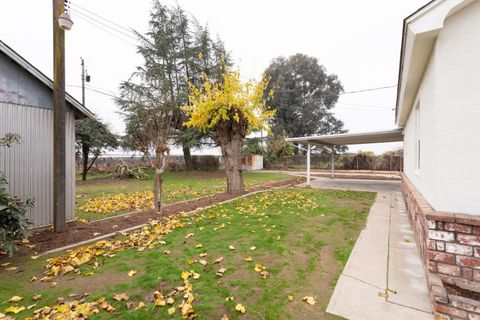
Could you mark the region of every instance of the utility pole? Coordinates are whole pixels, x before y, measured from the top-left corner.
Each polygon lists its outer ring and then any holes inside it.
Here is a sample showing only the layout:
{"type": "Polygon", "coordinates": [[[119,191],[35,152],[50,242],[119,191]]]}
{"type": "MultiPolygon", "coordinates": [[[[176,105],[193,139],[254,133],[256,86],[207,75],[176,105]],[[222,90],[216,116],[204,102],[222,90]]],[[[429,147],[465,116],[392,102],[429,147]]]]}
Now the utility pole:
{"type": "Polygon", "coordinates": [[[81,61],[82,73],[81,77],[82,83],[82,104],[85,108],[85,82],[90,82],[90,75],[87,74],[89,73],[85,71],[85,65],[84,60],[81,56],[81,61]]]}
{"type": "Polygon", "coordinates": [[[53,64],[54,68],[53,73],[53,153],[53,212],[54,228],[55,232],[63,230],[66,225],[66,148],[65,125],[65,112],[66,107],[65,96],[65,37],[64,30],[71,30],[73,23],[70,17],[65,11],[65,4],[69,5],[69,0],[53,0],[53,45],[54,59],[53,64]]]}
{"type": "Polygon", "coordinates": [[[81,58],[82,75],[81,74],[82,86],[82,104],[85,108],[85,71],[84,60],[81,56],[80,60],[81,58]]]}
{"type": "Polygon", "coordinates": [[[66,224],[66,157],[65,120],[65,38],[64,31],[60,27],[58,20],[61,14],[65,11],[64,0],[53,0],[53,8],[54,64],[53,96],[54,112],[54,128],[53,132],[54,140],[54,157],[53,161],[54,177],[54,230],[57,232],[63,230],[66,224]]]}

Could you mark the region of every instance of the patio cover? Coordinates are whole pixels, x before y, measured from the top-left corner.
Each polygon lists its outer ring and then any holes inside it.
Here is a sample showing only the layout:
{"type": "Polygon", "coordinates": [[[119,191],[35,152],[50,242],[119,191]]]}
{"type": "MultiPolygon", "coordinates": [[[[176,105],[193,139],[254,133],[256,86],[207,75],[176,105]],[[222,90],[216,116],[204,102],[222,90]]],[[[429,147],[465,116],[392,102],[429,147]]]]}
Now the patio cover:
{"type": "Polygon", "coordinates": [[[286,140],[290,142],[305,144],[307,144],[307,186],[310,186],[311,178],[310,160],[311,150],[311,144],[320,145],[332,146],[331,169],[331,176],[333,179],[335,174],[334,161],[334,146],[345,145],[380,143],[403,141],[403,129],[398,128],[393,130],[385,131],[358,133],[351,133],[327,135],[314,136],[287,138],[286,140]]]}
{"type": "Polygon", "coordinates": [[[361,133],[351,133],[327,135],[315,136],[300,137],[292,138],[288,138],[285,140],[292,142],[305,144],[334,145],[347,145],[362,144],[377,143],[392,142],[403,141],[402,128],[386,131],[371,132],[361,133]]]}

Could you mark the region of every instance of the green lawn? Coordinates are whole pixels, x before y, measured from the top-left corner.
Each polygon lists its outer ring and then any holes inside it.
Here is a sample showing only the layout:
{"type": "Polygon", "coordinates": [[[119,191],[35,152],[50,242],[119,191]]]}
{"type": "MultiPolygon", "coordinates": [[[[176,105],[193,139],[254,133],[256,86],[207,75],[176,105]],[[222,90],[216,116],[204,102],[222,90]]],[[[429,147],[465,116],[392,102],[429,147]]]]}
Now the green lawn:
{"type": "MultiPolygon", "coordinates": [[[[226,185],[226,181],[223,172],[168,172],[164,174],[164,185],[165,203],[171,203],[206,196],[225,191],[226,185]]],[[[100,179],[93,179],[90,181],[77,183],[76,192],[77,217],[91,220],[95,220],[118,214],[134,210],[135,209],[112,211],[104,213],[86,212],[78,209],[88,200],[115,194],[130,194],[136,192],[140,192],[151,191],[153,187],[153,175],[149,172],[149,178],[145,180],[132,179],[126,180],[100,179]]],[[[288,174],[272,173],[246,172],[244,176],[246,188],[250,187],[276,181],[284,180],[294,178],[288,174]]]]}
{"type": "MultiPolygon", "coordinates": [[[[188,291],[194,298],[191,304],[199,319],[220,319],[225,314],[231,319],[334,319],[325,310],[338,277],[364,224],[375,194],[371,193],[335,190],[321,190],[298,188],[288,188],[259,194],[208,209],[194,215],[178,217],[179,221],[170,220],[168,226],[177,226],[161,230],[166,235],[153,237],[162,225],[142,230],[133,236],[125,235],[123,242],[99,243],[95,249],[82,247],[78,253],[95,252],[99,255],[79,268],[78,275],[74,272],[52,277],[57,284],[53,289],[50,282],[39,282],[44,270],[45,256],[33,261],[27,257],[13,259],[8,267],[19,266],[18,271],[0,271],[0,301],[6,301],[16,294],[24,298],[20,302],[1,304],[0,313],[10,305],[19,306],[38,305],[15,315],[19,319],[31,315],[33,311],[44,306],[53,306],[61,296],[66,303],[79,297],[68,298],[69,294],[89,293],[85,301],[97,301],[102,297],[116,309],[109,312],[101,310],[92,319],[124,319],[181,318],[180,305],[188,291]],[[153,299],[156,290],[166,298],[170,292],[173,304],[165,306],[154,306],[153,299]],[[194,270],[199,275],[199,279],[189,278],[186,286],[181,277],[182,271],[194,270]],[[129,247],[109,257],[113,244],[129,247]],[[114,301],[114,294],[126,293],[129,297],[128,301],[114,301]],[[265,279],[254,268],[259,263],[268,273],[265,279]],[[305,296],[313,297],[316,302],[313,306],[301,300],[305,296]],[[243,315],[234,308],[241,303],[247,311],[243,315]],[[36,302],[31,299],[36,294],[42,294],[42,299],[36,302]],[[132,269],[139,272],[132,278],[127,275],[132,269]],[[168,316],[167,310],[173,306],[176,312],[168,316]],[[223,261],[215,265],[214,260],[221,257],[223,261]],[[29,282],[32,276],[37,276],[36,282],[29,282]],[[217,274],[221,268],[225,269],[223,273],[217,274]],[[146,306],[138,308],[141,302],[146,306]],[[153,238],[157,243],[149,243],[153,238]]],[[[65,257],[64,264],[73,261],[65,257]]]]}

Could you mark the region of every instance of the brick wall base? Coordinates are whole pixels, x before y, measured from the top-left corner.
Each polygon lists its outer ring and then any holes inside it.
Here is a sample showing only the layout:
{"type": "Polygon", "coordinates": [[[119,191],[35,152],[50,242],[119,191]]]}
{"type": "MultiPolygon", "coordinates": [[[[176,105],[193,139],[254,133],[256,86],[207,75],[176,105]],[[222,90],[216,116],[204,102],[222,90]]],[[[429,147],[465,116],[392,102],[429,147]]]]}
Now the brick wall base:
{"type": "Polygon", "coordinates": [[[480,293],[480,217],[462,214],[435,211],[413,185],[405,175],[402,175],[402,189],[411,225],[415,235],[417,244],[425,266],[430,295],[435,315],[438,319],[459,319],[480,320],[480,301],[450,293],[447,289],[448,285],[472,292],[471,296],[479,296],[473,293],[480,293]]]}

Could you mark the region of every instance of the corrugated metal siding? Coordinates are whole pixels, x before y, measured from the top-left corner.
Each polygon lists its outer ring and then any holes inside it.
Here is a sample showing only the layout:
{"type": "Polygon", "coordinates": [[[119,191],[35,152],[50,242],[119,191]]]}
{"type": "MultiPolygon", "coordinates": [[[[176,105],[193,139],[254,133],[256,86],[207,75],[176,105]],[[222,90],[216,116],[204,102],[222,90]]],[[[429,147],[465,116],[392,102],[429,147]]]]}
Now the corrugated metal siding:
{"type": "MultiPolygon", "coordinates": [[[[4,172],[8,179],[10,192],[23,197],[31,197],[35,199],[35,207],[29,211],[28,217],[34,228],[53,224],[53,110],[0,102],[0,137],[9,132],[20,134],[23,143],[15,145],[10,148],[1,148],[0,153],[0,171],[4,172]]],[[[73,220],[75,215],[75,172],[74,115],[71,110],[67,113],[66,122],[67,180],[67,220],[73,220]]]]}

